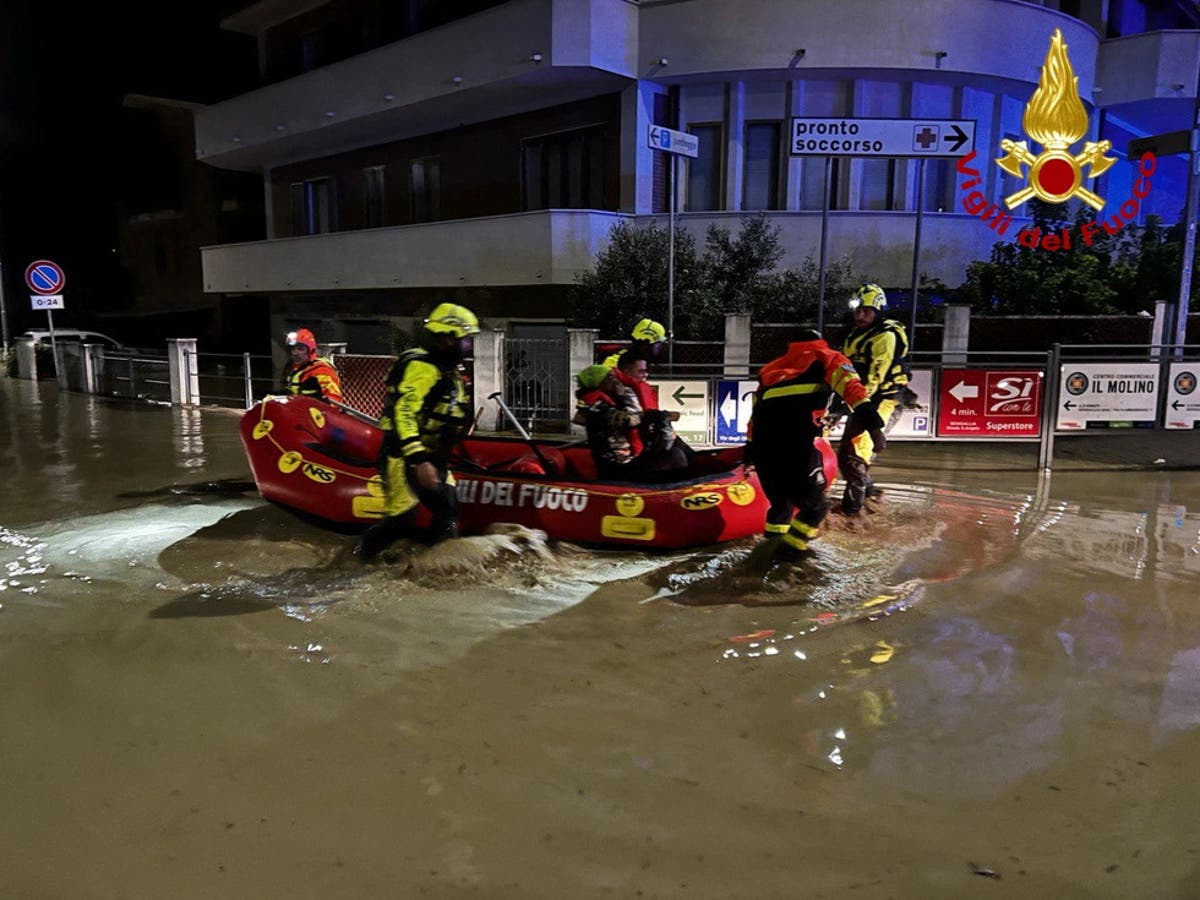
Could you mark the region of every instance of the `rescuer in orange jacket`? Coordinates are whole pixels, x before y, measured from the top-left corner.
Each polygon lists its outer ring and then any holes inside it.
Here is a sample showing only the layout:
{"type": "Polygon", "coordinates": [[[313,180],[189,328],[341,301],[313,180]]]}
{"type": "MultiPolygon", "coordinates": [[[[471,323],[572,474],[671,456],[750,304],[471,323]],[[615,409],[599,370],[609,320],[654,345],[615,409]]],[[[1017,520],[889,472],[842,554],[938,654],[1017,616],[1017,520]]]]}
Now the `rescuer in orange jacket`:
{"type": "Polygon", "coordinates": [[[779,538],[773,559],[796,560],[810,553],[809,543],[815,539],[829,506],[825,495],[826,483],[821,456],[813,442],[824,433],[821,419],[834,392],[843,399],[857,421],[882,444],[883,422],[848,357],[830,347],[817,331],[809,331],[799,341],[791,344],[785,354],[762,367],[745,448],[745,463],[755,468],[770,504],[764,531],[769,538],[779,538]]]}
{"type": "Polygon", "coordinates": [[[289,358],[289,364],[283,372],[283,387],[288,393],[321,399],[342,402],[342,393],[339,374],[328,359],[318,356],[316,338],[310,330],[301,328],[286,335],[289,358]]]}

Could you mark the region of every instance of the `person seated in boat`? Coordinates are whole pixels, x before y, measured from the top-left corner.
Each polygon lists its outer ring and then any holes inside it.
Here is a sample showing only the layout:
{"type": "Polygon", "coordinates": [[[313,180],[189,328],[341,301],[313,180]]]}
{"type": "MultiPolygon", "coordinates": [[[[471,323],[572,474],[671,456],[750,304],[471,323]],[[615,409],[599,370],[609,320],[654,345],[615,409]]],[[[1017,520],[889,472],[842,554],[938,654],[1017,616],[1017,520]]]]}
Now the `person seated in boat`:
{"type": "Polygon", "coordinates": [[[469,351],[472,337],[480,331],[476,316],[468,308],[444,301],[424,321],[420,346],[403,352],[386,378],[387,394],[380,422],[384,435],[381,464],[385,494],[384,519],[367,529],[353,549],[356,556],[367,562],[402,536],[434,543],[457,535],[457,503],[454,478],[448,467],[450,451],[465,437],[472,423],[469,397],[460,364],[469,351]],[[431,512],[430,528],[417,530],[415,520],[419,504],[431,512]]]}
{"type": "Polygon", "coordinates": [[[339,374],[330,361],[318,355],[317,341],[310,330],[302,328],[286,334],[286,341],[289,357],[289,362],[283,373],[283,390],[291,394],[311,397],[317,399],[341,402],[343,398],[339,374]]]}
{"type": "Polygon", "coordinates": [[[637,430],[643,447],[638,453],[649,451],[658,455],[674,452],[681,453],[689,464],[695,452],[675,433],[672,423],[680,419],[679,412],[659,410],[657,393],[648,383],[648,363],[631,349],[622,354],[614,371],[619,381],[634,391],[643,410],[642,420],[637,430]],[[673,449],[676,443],[680,446],[678,452],[673,449]]]}
{"type": "Polygon", "coordinates": [[[633,328],[630,335],[631,343],[629,348],[623,350],[619,348],[611,350],[600,363],[611,368],[616,368],[623,353],[630,352],[638,358],[651,362],[659,357],[667,339],[666,330],[662,324],[649,318],[643,318],[633,328]]]}
{"type": "Polygon", "coordinates": [[[644,414],[634,391],[619,380],[615,369],[599,364],[585,368],[576,376],[578,408],[573,421],[586,427],[588,442],[600,479],[620,481],[654,481],[671,480],[672,474],[687,466],[688,460],[682,449],[674,446],[647,448],[638,429],[644,414]]]}

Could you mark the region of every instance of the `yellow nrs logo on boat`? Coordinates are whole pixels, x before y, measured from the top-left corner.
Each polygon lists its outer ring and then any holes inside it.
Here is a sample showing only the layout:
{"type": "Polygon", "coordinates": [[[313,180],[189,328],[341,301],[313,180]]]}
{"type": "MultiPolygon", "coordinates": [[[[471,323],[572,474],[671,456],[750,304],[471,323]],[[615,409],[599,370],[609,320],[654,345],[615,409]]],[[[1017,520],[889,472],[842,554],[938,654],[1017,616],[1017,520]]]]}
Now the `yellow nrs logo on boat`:
{"type": "Polygon", "coordinates": [[[304,474],[312,480],[323,484],[327,484],[336,480],[336,472],[313,463],[305,463],[303,469],[304,474]]]}
{"type": "Polygon", "coordinates": [[[325,424],[325,416],[323,411],[317,408],[313,407],[308,410],[315,425],[319,428],[323,428],[325,424]]]}
{"type": "Polygon", "coordinates": [[[252,434],[253,439],[257,440],[262,438],[269,434],[273,428],[273,421],[264,419],[257,423],[254,427],[252,434]]]}
{"type": "Polygon", "coordinates": [[[726,493],[730,501],[738,506],[747,506],[754,502],[757,497],[757,492],[751,484],[744,482],[737,483],[726,485],[726,493]]]}
{"type": "Polygon", "coordinates": [[[682,498],[680,502],[681,507],[687,510],[698,510],[715,507],[721,504],[724,498],[721,494],[714,491],[707,491],[690,494],[682,498]]]}
{"type": "Polygon", "coordinates": [[[621,516],[628,517],[636,517],[641,513],[645,505],[644,499],[638,495],[633,493],[625,493],[616,498],[615,502],[617,511],[621,516]]]}

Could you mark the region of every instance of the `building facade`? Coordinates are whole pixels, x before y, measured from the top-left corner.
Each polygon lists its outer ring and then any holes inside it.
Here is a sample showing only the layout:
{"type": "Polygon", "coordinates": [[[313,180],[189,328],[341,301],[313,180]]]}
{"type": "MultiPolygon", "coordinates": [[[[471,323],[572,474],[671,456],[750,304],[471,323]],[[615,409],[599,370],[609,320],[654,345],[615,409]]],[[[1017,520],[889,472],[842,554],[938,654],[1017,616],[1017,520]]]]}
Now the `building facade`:
{"type": "Polygon", "coordinates": [[[114,132],[120,136],[120,166],[110,176],[119,182],[121,199],[117,212],[117,256],[121,265],[121,284],[109,303],[110,314],[121,321],[122,336],[131,344],[147,346],[180,333],[202,337],[208,346],[241,346],[235,339],[248,318],[245,303],[203,291],[200,247],[257,240],[264,236],[264,213],[254,174],[207,167],[194,157],[194,115],[203,105],[171,99],[142,95],[125,96],[120,125],[114,132]]]}
{"type": "MultiPolygon", "coordinates": [[[[621,220],[664,223],[670,182],[665,155],[646,146],[649,125],[662,125],[697,135],[700,155],[682,166],[674,186],[680,223],[701,238],[711,222],[735,228],[742,215],[765,210],[780,230],[787,266],[818,255],[826,160],[790,155],[792,116],[974,120],[981,183],[966,187],[953,159],[928,160],[921,191],[914,159],[834,157],[829,167],[828,254],[850,257],[858,273],[891,288],[909,285],[917,210],[923,211],[921,270],[952,287],[962,282],[967,262],[987,257],[998,235],[963,206],[972,189],[998,205],[1022,183],[993,164],[1002,139],[1025,140],[1021,121],[1056,28],[1064,35],[1094,140],[1108,139],[1119,163],[1088,185],[1107,202],[1096,218],[1118,214],[1138,174],[1123,158],[1130,139],[1188,127],[1195,108],[1200,51],[1200,15],[1187,0],[841,0],[507,0],[261,0],[222,23],[258,39],[262,84],[257,90],[196,111],[196,157],[213,166],[262,175],[267,240],[205,247],[201,253],[205,292],[269,298],[274,331],[302,324],[320,328],[320,340],[346,342],[352,352],[382,352],[380,324],[412,319],[446,295],[475,308],[490,322],[527,335],[563,318],[566,293],[621,220]]],[[[1135,215],[1177,220],[1183,207],[1186,161],[1181,155],[1162,158],[1135,215]]]]}

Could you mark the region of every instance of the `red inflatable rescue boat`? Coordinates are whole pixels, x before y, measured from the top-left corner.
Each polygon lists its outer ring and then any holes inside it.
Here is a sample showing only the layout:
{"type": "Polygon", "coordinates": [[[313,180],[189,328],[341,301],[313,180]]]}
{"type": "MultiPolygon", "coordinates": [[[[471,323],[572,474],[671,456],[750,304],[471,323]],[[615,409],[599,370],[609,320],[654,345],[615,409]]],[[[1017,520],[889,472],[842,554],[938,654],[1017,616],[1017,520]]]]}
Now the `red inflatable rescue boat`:
{"type": "MultiPolygon", "coordinates": [[[[545,531],[552,539],[591,544],[676,548],[727,541],[762,533],[768,503],[755,474],[741,470],[742,446],[698,451],[683,480],[664,484],[641,484],[598,481],[590,451],[585,444],[522,440],[518,438],[469,436],[460,446],[450,466],[457,483],[460,533],[477,535],[496,522],[512,522],[545,531]]],[[[383,486],[375,463],[382,444],[382,432],[373,425],[330,404],[299,396],[268,397],[243,415],[240,434],[259,490],[266,499],[332,523],[369,525],[383,515],[383,486]]],[[[837,461],[827,443],[821,440],[827,478],[832,483],[837,461]]]]}

